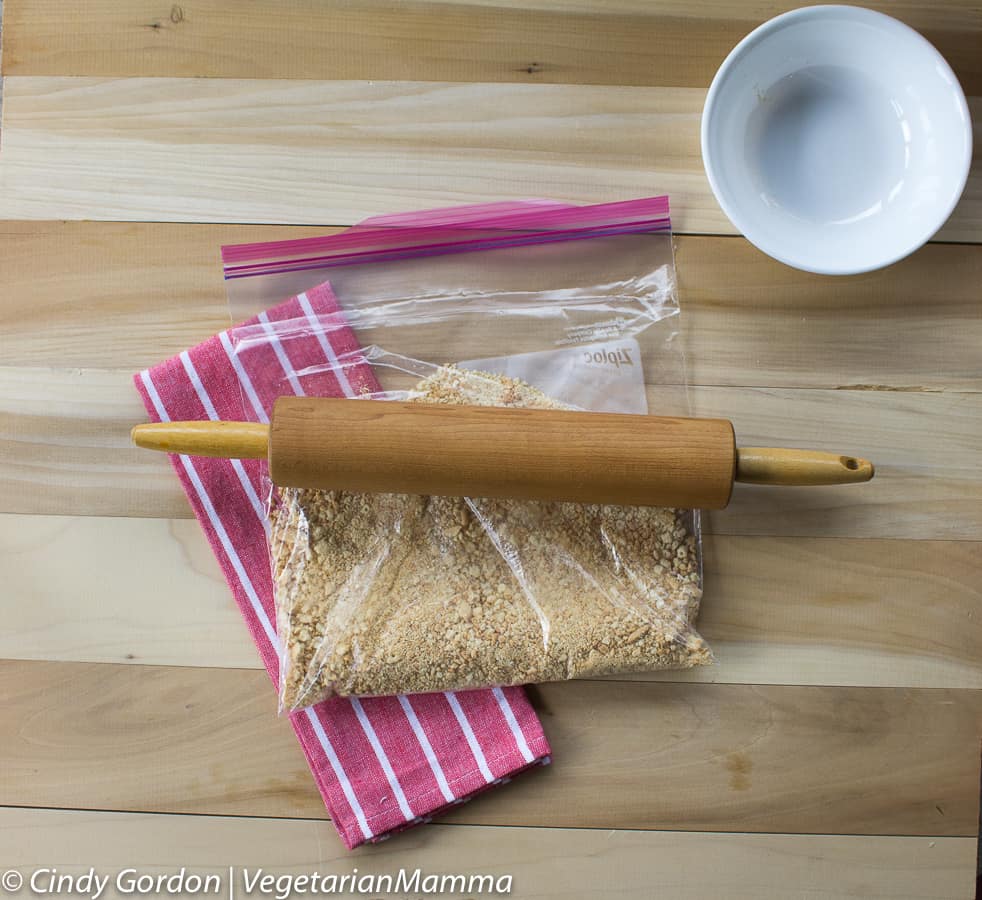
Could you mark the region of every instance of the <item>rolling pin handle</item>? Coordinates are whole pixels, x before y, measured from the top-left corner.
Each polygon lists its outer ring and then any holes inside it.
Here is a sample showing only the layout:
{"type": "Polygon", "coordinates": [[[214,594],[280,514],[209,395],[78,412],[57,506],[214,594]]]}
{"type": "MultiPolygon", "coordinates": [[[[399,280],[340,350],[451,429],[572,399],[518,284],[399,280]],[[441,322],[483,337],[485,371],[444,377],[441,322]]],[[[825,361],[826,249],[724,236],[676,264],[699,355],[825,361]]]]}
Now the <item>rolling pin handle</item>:
{"type": "Polygon", "coordinates": [[[870,461],[846,455],[821,451],[781,448],[751,448],[738,448],[735,479],[740,482],[765,485],[804,486],[847,484],[867,482],[874,477],[874,466],[870,461]]]}
{"type": "Polygon", "coordinates": [[[136,425],[131,432],[131,439],[136,446],[170,453],[236,459],[266,459],[268,454],[269,426],[257,423],[222,421],[183,421],[179,422],[164,422],[136,425]]]}

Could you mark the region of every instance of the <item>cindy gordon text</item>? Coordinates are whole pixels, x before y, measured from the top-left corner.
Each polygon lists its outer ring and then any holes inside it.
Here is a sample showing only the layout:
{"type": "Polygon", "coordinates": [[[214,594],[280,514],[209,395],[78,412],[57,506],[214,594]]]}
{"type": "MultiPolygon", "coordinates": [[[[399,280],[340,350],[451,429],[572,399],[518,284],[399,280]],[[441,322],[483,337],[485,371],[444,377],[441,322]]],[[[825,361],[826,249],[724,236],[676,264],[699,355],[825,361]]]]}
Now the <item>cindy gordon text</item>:
{"type": "Polygon", "coordinates": [[[421,869],[400,869],[393,873],[365,872],[355,867],[346,872],[270,872],[261,868],[231,867],[221,871],[196,871],[183,867],[173,870],[125,868],[113,873],[100,873],[95,869],[67,872],[54,868],[42,867],[28,873],[15,869],[4,872],[0,884],[8,894],[24,886],[35,896],[65,896],[90,900],[108,900],[112,897],[133,895],[185,897],[199,895],[217,895],[233,900],[238,896],[284,900],[305,895],[362,895],[375,897],[466,896],[508,896],[512,890],[512,875],[497,873],[428,873],[421,869]]]}

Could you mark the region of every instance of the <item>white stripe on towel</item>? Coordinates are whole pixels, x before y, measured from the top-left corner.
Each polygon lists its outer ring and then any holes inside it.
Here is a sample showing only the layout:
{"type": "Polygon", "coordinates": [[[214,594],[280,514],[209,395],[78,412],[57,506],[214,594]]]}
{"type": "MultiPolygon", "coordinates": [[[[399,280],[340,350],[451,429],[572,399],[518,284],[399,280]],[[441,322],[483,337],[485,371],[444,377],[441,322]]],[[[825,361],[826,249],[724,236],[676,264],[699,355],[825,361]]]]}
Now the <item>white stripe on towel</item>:
{"type": "MultiPolygon", "coordinates": [[[[218,420],[219,417],[213,403],[200,378],[187,350],[180,353],[181,362],[192,385],[210,420],[218,420]]],[[[233,458],[230,462],[258,518],[268,534],[269,525],[265,510],[240,460],[233,458]]]]}
{"type": "Polygon", "coordinates": [[[303,710],[311,724],[315,733],[323,748],[326,756],[338,780],[344,794],[355,816],[364,837],[369,840],[374,836],[368,824],[361,806],[334,748],[313,708],[308,707],[303,710]]]}
{"type": "Polygon", "coordinates": [[[398,700],[422,748],[443,796],[446,801],[451,802],[455,799],[447,781],[445,774],[435,754],[428,738],[408,697],[400,695],[398,700]]]}
{"type": "Polygon", "coordinates": [[[444,694],[464,734],[468,744],[477,762],[480,771],[486,782],[493,783],[494,777],[489,768],[484,753],[458,700],[452,692],[445,692],[444,694]]]}
{"type": "Polygon", "coordinates": [[[260,423],[269,424],[269,418],[256,392],[251,380],[242,365],[241,360],[232,345],[227,332],[220,332],[219,338],[234,369],[240,383],[248,398],[257,416],[260,423]]]}
{"type": "Polygon", "coordinates": [[[349,699],[364,732],[382,767],[384,773],[394,793],[401,812],[406,820],[410,820],[414,818],[401,785],[369,719],[362,705],[356,696],[349,699]]]}
{"type": "Polygon", "coordinates": [[[512,707],[500,687],[494,687],[493,693],[515,739],[518,747],[526,763],[530,763],[534,758],[515,716],[512,707]]]}
{"type": "Polygon", "coordinates": [[[315,335],[319,343],[332,367],[332,372],[335,376],[343,392],[348,398],[353,398],[357,395],[352,388],[345,371],[335,352],[333,347],[327,339],[307,296],[305,293],[299,293],[297,297],[308,320],[313,327],[315,335]]]}
{"type": "Polygon", "coordinates": [[[305,396],[305,392],[293,369],[292,365],[278,336],[268,317],[267,313],[263,311],[258,315],[258,319],[269,338],[273,350],[287,377],[295,395],[300,396],[305,396]]]}

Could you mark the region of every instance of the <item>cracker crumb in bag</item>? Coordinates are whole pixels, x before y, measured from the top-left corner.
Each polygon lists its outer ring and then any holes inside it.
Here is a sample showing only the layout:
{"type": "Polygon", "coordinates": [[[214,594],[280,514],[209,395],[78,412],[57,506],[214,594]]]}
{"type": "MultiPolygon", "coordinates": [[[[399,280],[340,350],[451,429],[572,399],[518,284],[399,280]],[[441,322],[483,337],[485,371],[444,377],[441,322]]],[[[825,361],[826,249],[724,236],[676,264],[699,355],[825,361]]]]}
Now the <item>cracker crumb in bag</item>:
{"type": "MultiPolygon", "coordinates": [[[[281,704],[286,710],[306,706],[332,695],[370,695],[435,691],[544,681],[700,665],[711,661],[710,649],[692,627],[701,597],[698,555],[688,513],[671,509],[389,494],[365,494],[283,488],[271,511],[271,549],[279,631],[284,648],[281,664],[281,704]]],[[[566,408],[518,379],[444,366],[416,386],[412,399],[417,402],[546,408],[566,408]]]]}

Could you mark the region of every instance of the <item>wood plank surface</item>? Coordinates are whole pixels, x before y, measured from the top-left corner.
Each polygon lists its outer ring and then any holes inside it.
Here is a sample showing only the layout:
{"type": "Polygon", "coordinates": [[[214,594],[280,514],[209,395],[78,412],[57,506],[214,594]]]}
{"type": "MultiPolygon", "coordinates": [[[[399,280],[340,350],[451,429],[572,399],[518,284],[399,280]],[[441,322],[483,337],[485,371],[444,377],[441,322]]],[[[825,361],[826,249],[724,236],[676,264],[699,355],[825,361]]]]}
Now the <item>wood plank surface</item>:
{"type": "MultiPolygon", "coordinates": [[[[718,0],[645,2],[641,0],[403,0],[399,3],[371,0],[355,4],[341,0],[295,0],[273,3],[256,0],[238,0],[233,14],[218,0],[170,5],[152,0],[93,0],[65,5],[54,0],[6,0],[4,74],[11,75],[185,76],[607,84],[705,87],[732,46],[760,22],[796,6],[789,0],[740,4],[718,0]]],[[[977,51],[982,37],[982,9],[971,0],[949,0],[929,6],[904,0],[882,0],[871,5],[921,30],[949,60],[967,92],[982,93],[982,61],[977,51]]]]}
{"type": "MultiPolygon", "coordinates": [[[[315,821],[54,810],[2,809],[0,819],[6,864],[25,875],[57,858],[60,874],[84,874],[93,863],[101,875],[111,875],[105,900],[125,896],[116,887],[114,875],[127,867],[155,875],[187,869],[189,874],[217,874],[227,891],[229,865],[241,894],[243,869],[264,871],[275,875],[330,874],[390,875],[422,869],[424,874],[484,873],[512,877],[512,895],[527,900],[589,900],[649,896],[654,880],[660,893],[675,900],[698,900],[724,896],[730,900],[786,900],[788,884],[813,900],[957,900],[973,896],[974,841],[965,838],[859,837],[544,829],[437,825],[416,829],[393,841],[349,853],[342,850],[329,824],[315,821]]],[[[332,895],[342,897],[366,896],[345,891],[332,895]]]]}
{"type": "Polygon", "coordinates": [[[924,391],[982,390],[982,374],[978,349],[982,344],[982,321],[979,286],[982,282],[982,246],[929,244],[904,261],[877,272],[832,278],[801,272],[771,260],[742,239],[680,236],[677,240],[676,264],[690,381],[695,384],[924,391]]]}
{"type": "MultiPolygon", "coordinates": [[[[982,461],[982,315],[982,7],[974,0],[883,0],[875,6],[918,28],[948,57],[968,94],[976,132],[975,163],[960,207],[934,243],[882,272],[831,280],[782,267],[734,236],[702,173],[697,129],[706,87],[723,56],[749,29],[796,3],[716,0],[257,0],[160,3],[155,0],[4,0],[0,182],[0,575],[5,601],[0,650],[0,828],[3,868],[214,870],[246,865],[278,872],[508,871],[521,897],[972,897],[975,870],[982,712],[982,461]],[[688,370],[696,413],[732,418],[741,442],[809,445],[873,457],[878,477],[862,489],[772,491],[743,486],[728,511],[705,517],[706,594],[699,623],[720,663],[704,670],[539,686],[530,692],[556,752],[555,762],[460,807],[442,821],[350,855],[341,848],[288,723],[275,715],[275,696],[209,549],[165,459],[129,448],[128,427],[144,417],[129,376],[228,325],[218,246],[323,233],[375,213],[530,195],[589,202],[671,193],[688,370]]],[[[443,359],[442,335],[416,334],[413,354],[443,359]]]]}
{"type": "MultiPolygon", "coordinates": [[[[720,831],[968,836],[977,833],[979,785],[978,747],[982,728],[982,691],[961,690],[666,684],[597,681],[538,686],[531,693],[551,741],[563,750],[555,762],[450,813],[448,821],[462,823],[720,831]]],[[[275,700],[266,674],[256,671],[25,661],[0,662],[0,695],[6,699],[0,725],[0,789],[7,805],[322,818],[325,811],[287,721],[275,717],[275,700]]]]}
{"type": "MultiPolygon", "coordinates": [[[[713,646],[719,665],[687,671],[632,675],[631,680],[704,681],[723,683],[982,688],[982,615],[978,614],[982,593],[977,577],[980,545],[972,542],[766,538],[715,535],[704,540],[706,588],[698,628],[713,646]]],[[[10,601],[0,639],[0,658],[246,668],[259,668],[259,659],[200,528],[189,520],[0,515],[0,580],[10,601]]]]}
{"type": "MultiPolygon", "coordinates": [[[[711,533],[964,540],[982,540],[982,460],[976,451],[982,423],[982,393],[799,390],[703,386],[692,389],[694,414],[731,418],[743,445],[798,445],[856,454],[872,459],[878,467],[875,479],[867,485],[820,488],[766,488],[740,484],[728,509],[705,517],[704,526],[711,533]]],[[[114,515],[183,518],[191,512],[166,457],[130,446],[129,428],[146,417],[128,372],[0,367],[0,458],[6,463],[0,471],[0,512],[67,515],[114,515]]]]}
{"type": "MultiPolygon", "coordinates": [[[[982,382],[978,351],[982,339],[978,284],[982,283],[982,246],[931,244],[901,263],[875,273],[833,279],[797,271],[767,258],[744,241],[732,238],[679,236],[676,261],[682,307],[689,380],[696,384],[823,388],[866,387],[912,390],[981,390],[982,382]]],[[[333,231],[324,227],[249,226],[180,224],[4,221],[0,225],[0,357],[2,365],[138,369],[186,349],[229,323],[219,255],[222,244],[301,238],[333,231]]],[[[431,343],[419,345],[418,353],[438,355],[442,336],[434,332],[431,343]]]]}
{"type": "Polygon", "coordinates": [[[862,490],[799,487],[776,490],[750,485],[737,485],[729,508],[706,516],[712,533],[773,534],[855,537],[975,540],[982,536],[974,509],[982,466],[977,450],[982,424],[982,394],[947,394],[864,391],[803,391],[758,388],[748,389],[696,387],[691,393],[695,415],[732,419],[739,444],[746,446],[799,446],[851,453],[875,460],[877,476],[862,490]]]}
{"type": "Polygon", "coordinates": [[[119,518],[0,515],[0,582],[9,601],[5,608],[6,625],[0,635],[0,658],[65,660],[259,668],[261,661],[201,529],[193,519],[119,518]]]}
{"type": "MultiPolygon", "coordinates": [[[[0,221],[0,357],[5,365],[139,369],[177,353],[230,325],[219,250],[223,244],[309,237],[341,230],[318,227],[279,227],[185,224],[0,221]]],[[[982,268],[982,248],[978,264],[982,268]]]]}
{"type": "MultiPolygon", "coordinates": [[[[535,196],[589,203],[669,192],[675,209],[674,226],[677,232],[735,233],[709,190],[699,151],[699,120],[705,92],[699,88],[359,81],[149,78],[112,79],[30,76],[6,78],[3,109],[3,154],[0,158],[0,218],[137,220],[349,224],[371,214],[487,200],[535,196]]],[[[978,151],[962,200],[937,237],[951,241],[979,241],[982,236],[982,171],[978,151]]],[[[969,101],[977,131],[982,125],[982,97],[969,101]]]]}

